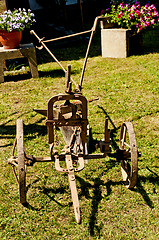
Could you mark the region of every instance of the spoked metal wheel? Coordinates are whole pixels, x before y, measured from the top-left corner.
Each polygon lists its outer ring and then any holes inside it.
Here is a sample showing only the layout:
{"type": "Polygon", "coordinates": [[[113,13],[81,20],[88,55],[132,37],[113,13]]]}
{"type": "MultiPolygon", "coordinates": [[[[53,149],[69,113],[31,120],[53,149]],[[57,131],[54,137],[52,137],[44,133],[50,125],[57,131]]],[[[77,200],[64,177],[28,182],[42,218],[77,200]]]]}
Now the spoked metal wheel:
{"type": "Polygon", "coordinates": [[[24,139],[23,120],[19,119],[17,120],[16,129],[16,137],[13,149],[12,155],[11,162],[10,162],[13,168],[13,171],[16,179],[19,186],[20,203],[24,204],[26,203],[26,170],[25,159],[24,140],[24,139]],[[17,157],[15,157],[15,150],[17,150],[17,157]],[[17,168],[17,172],[15,168],[15,166],[17,168]]]}
{"type": "Polygon", "coordinates": [[[134,129],[132,123],[130,122],[124,122],[121,127],[120,138],[120,149],[125,151],[124,152],[123,154],[123,158],[121,161],[121,168],[123,180],[127,188],[132,188],[136,185],[137,181],[138,171],[138,158],[137,160],[138,154],[137,147],[134,129]]]}

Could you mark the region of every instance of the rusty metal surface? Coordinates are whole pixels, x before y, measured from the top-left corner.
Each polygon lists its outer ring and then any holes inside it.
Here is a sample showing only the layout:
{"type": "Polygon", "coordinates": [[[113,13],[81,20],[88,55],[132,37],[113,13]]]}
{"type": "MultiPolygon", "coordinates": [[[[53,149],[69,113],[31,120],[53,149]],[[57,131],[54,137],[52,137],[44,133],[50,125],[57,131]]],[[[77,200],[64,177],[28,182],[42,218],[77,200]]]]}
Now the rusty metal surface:
{"type": "Polygon", "coordinates": [[[120,147],[122,150],[126,150],[125,153],[125,159],[126,159],[127,156],[130,156],[131,163],[130,163],[126,160],[122,160],[121,161],[121,167],[123,179],[124,180],[127,187],[128,188],[132,188],[136,185],[138,173],[138,159],[137,161],[138,155],[137,146],[134,129],[132,123],[130,122],[124,122],[122,125],[121,129],[120,138],[120,147]],[[126,139],[126,135],[128,134],[128,139],[126,139]]]}
{"type": "Polygon", "coordinates": [[[72,160],[72,158],[70,154],[66,154],[66,164],[68,172],[68,176],[70,187],[71,193],[74,209],[75,216],[77,223],[80,223],[81,219],[80,208],[78,196],[78,194],[75,181],[75,177],[73,165],[72,160]]]}

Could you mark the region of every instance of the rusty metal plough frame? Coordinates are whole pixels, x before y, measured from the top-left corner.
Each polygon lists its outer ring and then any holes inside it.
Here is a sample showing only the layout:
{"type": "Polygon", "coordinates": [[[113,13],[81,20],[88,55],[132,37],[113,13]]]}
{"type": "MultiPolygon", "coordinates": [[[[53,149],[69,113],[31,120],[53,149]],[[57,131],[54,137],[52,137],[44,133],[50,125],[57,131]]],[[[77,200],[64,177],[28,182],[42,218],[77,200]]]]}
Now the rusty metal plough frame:
{"type": "Polygon", "coordinates": [[[34,157],[26,154],[24,146],[24,140],[23,119],[17,119],[16,130],[16,137],[11,158],[8,159],[9,165],[10,163],[19,186],[20,201],[23,205],[27,202],[26,197],[26,168],[37,162],[55,162],[55,169],[60,172],[67,173],[69,181],[75,216],[77,223],[81,222],[80,208],[77,190],[75,180],[75,173],[81,171],[84,167],[88,159],[100,159],[108,156],[116,158],[121,164],[123,180],[127,188],[132,188],[136,185],[138,172],[138,160],[139,152],[138,154],[135,135],[132,123],[128,122],[124,122],[121,127],[120,140],[120,148],[112,153],[111,148],[110,131],[108,128],[108,117],[105,118],[105,124],[104,139],[100,141],[98,145],[101,153],[97,154],[89,154],[87,150],[88,134],[88,127],[87,106],[89,101],[82,94],[82,84],[87,61],[88,56],[93,36],[96,30],[97,24],[102,18],[97,17],[91,30],[56,39],[46,40],[40,39],[34,31],[30,31],[39,41],[42,47],[44,47],[64,71],[66,80],[65,85],[65,93],[51,97],[49,101],[47,110],[42,110],[36,109],[35,111],[47,117],[46,124],[48,128],[48,140],[50,148],[50,157],[34,157]],[[71,77],[71,67],[69,64],[66,70],[47,47],[45,42],[48,42],[75,36],[86,33],[91,33],[85,58],[79,85],[75,83],[71,77]],[[54,150],[55,136],[55,132],[56,128],[60,128],[66,143],[63,153],[60,153],[56,150],[54,150]],[[66,168],[61,167],[60,162],[65,160],[66,164],[66,168]],[[72,83],[76,86],[72,91],[72,83]],[[17,174],[15,168],[19,169],[17,174]],[[17,149],[17,154],[15,154],[15,149],[17,149]]]}

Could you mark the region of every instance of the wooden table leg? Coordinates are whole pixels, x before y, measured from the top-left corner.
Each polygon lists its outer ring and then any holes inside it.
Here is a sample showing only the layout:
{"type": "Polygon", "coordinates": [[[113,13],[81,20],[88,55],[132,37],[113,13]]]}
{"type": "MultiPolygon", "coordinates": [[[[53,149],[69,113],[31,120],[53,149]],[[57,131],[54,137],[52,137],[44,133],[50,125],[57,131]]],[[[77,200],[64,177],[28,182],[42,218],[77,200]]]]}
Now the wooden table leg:
{"type": "Polygon", "coordinates": [[[2,59],[0,59],[0,83],[3,83],[4,81],[4,60],[2,59]]]}
{"type": "Polygon", "coordinates": [[[32,50],[31,48],[30,54],[28,56],[28,60],[30,68],[31,74],[33,78],[38,78],[39,77],[37,65],[36,53],[34,47],[32,50]]]}

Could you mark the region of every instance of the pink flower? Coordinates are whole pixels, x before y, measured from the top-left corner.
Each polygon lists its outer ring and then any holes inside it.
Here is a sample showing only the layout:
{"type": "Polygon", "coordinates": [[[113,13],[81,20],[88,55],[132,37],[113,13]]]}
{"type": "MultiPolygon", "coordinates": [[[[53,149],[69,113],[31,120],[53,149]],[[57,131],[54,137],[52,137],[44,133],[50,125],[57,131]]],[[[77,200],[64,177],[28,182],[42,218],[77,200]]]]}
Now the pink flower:
{"type": "Polygon", "coordinates": [[[151,22],[152,26],[155,22],[155,19],[152,19],[151,22]]]}
{"type": "Polygon", "coordinates": [[[137,23],[136,26],[136,28],[139,28],[139,23],[137,23]]]}
{"type": "Polygon", "coordinates": [[[144,22],[144,26],[147,27],[151,24],[148,22],[144,22]]]}
{"type": "Polygon", "coordinates": [[[123,16],[123,12],[120,11],[119,15],[122,16],[123,16]]]}
{"type": "Polygon", "coordinates": [[[148,15],[151,16],[151,12],[149,10],[148,15]]]}
{"type": "Polygon", "coordinates": [[[159,14],[158,11],[154,11],[154,16],[157,16],[158,18],[159,14]]]}
{"type": "Polygon", "coordinates": [[[120,3],[120,6],[122,10],[123,8],[123,3],[120,3]]]}
{"type": "Polygon", "coordinates": [[[141,13],[144,14],[145,14],[144,10],[142,9],[141,8],[141,13]]]}
{"type": "Polygon", "coordinates": [[[152,9],[152,7],[150,5],[149,8],[150,12],[152,9]]]}
{"type": "Polygon", "coordinates": [[[130,20],[131,19],[133,19],[134,18],[134,14],[133,13],[129,13],[130,20]]]}
{"type": "Polygon", "coordinates": [[[136,7],[133,3],[132,8],[134,10],[136,10],[136,7]]]}
{"type": "Polygon", "coordinates": [[[141,7],[140,3],[137,2],[135,3],[137,6],[136,5],[137,9],[140,9],[141,7]]]}
{"type": "Polygon", "coordinates": [[[156,7],[153,3],[151,6],[153,10],[156,10],[156,7]]]}
{"type": "Polygon", "coordinates": [[[145,6],[145,10],[148,10],[149,4],[146,4],[145,6]]]}
{"type": "Polygon", "coordinates": [[[137,10],[134,12],[139,16],[140,16],[140,12],[141,11],[137,10]]]}

